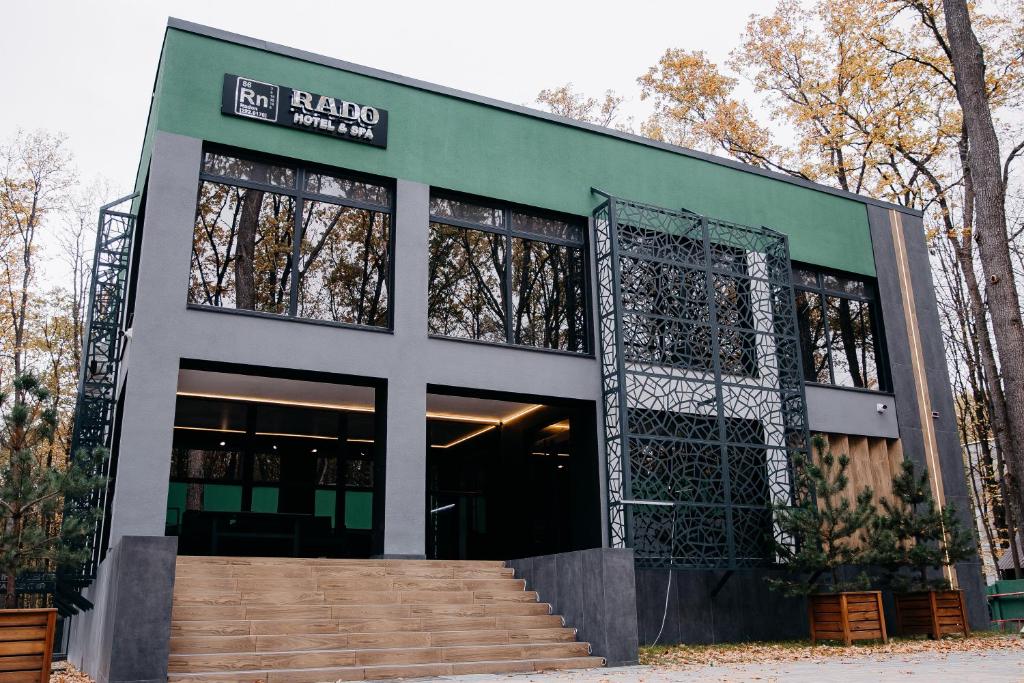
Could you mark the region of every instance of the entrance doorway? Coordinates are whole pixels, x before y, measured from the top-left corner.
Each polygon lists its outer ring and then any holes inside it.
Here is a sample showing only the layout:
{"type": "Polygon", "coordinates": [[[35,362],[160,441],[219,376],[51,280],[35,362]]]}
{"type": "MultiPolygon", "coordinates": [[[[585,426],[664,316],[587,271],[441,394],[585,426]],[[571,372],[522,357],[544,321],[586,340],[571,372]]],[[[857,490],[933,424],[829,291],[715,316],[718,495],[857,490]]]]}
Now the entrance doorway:
{"type": "Polygon", "coordinates": [[[427,396],[427,557],[435,559],[506,559],[600,547],[600,499],[594,403],[572,402],[434,389],[427,396]]]}
{"type": "Polygon", "coordinates": [[[166,534],[179,537],[179,553],[190,555],[283,556],[306,557],[367,557],[380,552],[380,464],[375,387],[184,369],[180,370],[168,496],[166,534]]]}

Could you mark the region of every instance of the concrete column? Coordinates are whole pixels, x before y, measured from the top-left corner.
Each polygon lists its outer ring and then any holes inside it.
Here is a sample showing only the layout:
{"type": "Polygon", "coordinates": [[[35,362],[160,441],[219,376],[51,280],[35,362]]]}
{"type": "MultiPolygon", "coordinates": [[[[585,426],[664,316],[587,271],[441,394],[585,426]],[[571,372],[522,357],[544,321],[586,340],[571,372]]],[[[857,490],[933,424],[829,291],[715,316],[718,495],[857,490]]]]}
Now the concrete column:
{"type": "Polygon", "coordinates": [[[120,537],[126,535],[164,535],[179,358],[176,344],[188,342],[180,339],[188,285],[193,226],[202,149],[202,140],[158,132],[153,143],[145,207],[145,222],[142,227],[139,272],[131,342],[122,368],[126,375],[123,413],[111,521],[110,545],[114,546],[120,537]]]}
{"type": "Polygon", "coordinates": [[[393,358],[388,376],[384,538],[384,555],[423,557],[425,553],[426,462],[426,372],[429,359],[422,356],[423,344],[427,335],[427,316],[429,189],[427,185],[399,180],[397,184],[395,211],[394,286],[392,301],[397,352],[393,358]]]}

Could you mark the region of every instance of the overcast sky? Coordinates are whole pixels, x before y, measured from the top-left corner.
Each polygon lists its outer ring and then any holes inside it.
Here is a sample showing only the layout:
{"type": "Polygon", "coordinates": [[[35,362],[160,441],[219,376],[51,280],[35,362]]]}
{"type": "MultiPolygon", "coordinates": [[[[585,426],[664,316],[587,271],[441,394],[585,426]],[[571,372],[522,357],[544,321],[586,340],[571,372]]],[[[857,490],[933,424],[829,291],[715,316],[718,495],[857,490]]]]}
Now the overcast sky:
{"type": "MultiPolygon", "coordinates": [[[[175,17],[531,107],[539,90],[572,82],[576,89],[596,96],[611,88],[630,98],[623,108],[639,121],[648,109],[638,99],[636,80],[669,46],[704,50],[716,61],[724,60],[752,12],[768,12],[773,4],[765,0],[631,2],[536,0],[439,0],[366,2],[282,0],[171,0],[160,2],[145,0],[3,0],[0,9],[3,28],[0,38],[0,140],[9,138],[18,127],[66,132],[82,181],[105,180],[113,193],[130,193],[137,166],[158,59],[168,16],[175,17]]],[[[51,252],[42,265],[41,277],[53,284],[63,280],[64,267],[51,252]]],[[[43,235],[44,253],[52,251],[52,235],[43,235]]]]}
{"type": "Polygon", "coordinates": [[[520,104],[532,103],[540,89],[572,81],[579,90],[597,94],[610,87],[633,97],[632,109],[637,110],[635,79],[669,46],[704,49],[716,60],[724,58],[751,13],[770,9],[766,0],[730,0],[714,3],[679,2],[582,2],[515,0],[368,2],[277,0],[128,1],[30,0],[3,3],[0,45],[0,92],[4,93],[0,110],[0,138],[7,138],[17,127],[59,130],[67,134],[83,178],[103,174],[118,189],[130,190],[138,160],[161,43],[168,15],[520,104]]]}

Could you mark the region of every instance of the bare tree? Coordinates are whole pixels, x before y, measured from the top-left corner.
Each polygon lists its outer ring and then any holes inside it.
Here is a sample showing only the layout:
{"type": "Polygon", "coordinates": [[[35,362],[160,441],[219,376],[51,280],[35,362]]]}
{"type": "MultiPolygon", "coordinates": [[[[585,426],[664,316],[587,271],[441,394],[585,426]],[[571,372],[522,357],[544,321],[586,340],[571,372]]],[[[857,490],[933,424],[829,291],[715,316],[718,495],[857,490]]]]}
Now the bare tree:
{"type": "Polygon", "coordinates": [[[973,28],[966,0],[944,0],[943,7],[951,60],[956,80],[956,94],[961,107],[970,145],[970,171],[975,193],[975,235],[986,280],[985,291],[1003,379],[1002,386],[1009,410],[1007,415],[1010,449],[1004,453],[1014,491],[1014,517],[1019,520],[1024,509],[1024,495],[1021,485],[1024,480],[1024,453],[1020,450],[1024,440],[1024,328],[1009,248],[1005,207],[1006,176],[1011,160],[1002,163],[999,140],[994,126],[987,87],[984,53],[973,28]]]}
{"type": "Polygon", "coordinates": [[[20,130],[0,147],[0,284],[3,306],[0,332],[5,338],[4,352],[15,377],[25,372],[29,338],[27,327],[33,303],[32,295],[35,284],[39,233],[44,227],[49,216],[58,212],[63,205],[67,191],[75,180],[64,135],[37,131],[29,133],[20,130]]]}

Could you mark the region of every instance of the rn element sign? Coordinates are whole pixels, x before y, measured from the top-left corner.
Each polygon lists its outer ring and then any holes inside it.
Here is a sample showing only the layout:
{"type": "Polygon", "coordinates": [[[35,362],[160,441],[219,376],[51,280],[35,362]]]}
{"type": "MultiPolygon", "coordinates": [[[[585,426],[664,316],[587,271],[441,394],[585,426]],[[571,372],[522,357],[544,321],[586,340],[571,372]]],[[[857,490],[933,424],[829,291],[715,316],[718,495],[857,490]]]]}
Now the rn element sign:
{"type": "Polygon", "coordinates": [[[335,97],[327,96],[225,73],[222,98],[222,114],[256,120],[291,128],[306,130],[341,139],[365,143],[383,148],[387,146],[388,111],[335,97]]]}

